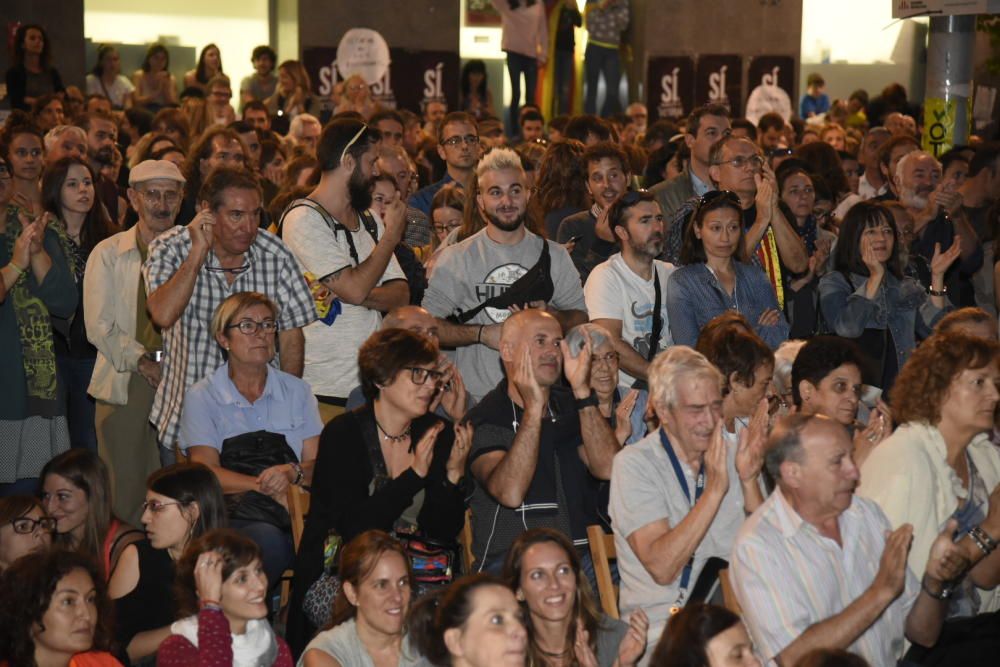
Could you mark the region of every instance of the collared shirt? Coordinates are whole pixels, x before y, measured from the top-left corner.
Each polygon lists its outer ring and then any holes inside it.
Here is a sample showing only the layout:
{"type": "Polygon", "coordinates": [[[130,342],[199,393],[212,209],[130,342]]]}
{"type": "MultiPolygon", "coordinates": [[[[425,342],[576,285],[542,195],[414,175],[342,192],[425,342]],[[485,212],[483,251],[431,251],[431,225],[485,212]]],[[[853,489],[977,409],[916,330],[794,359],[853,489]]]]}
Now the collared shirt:
{"type": "MultiPolygon", "coordinates": [[[[730,561],[730,577],[746,623],[758,651],[770,663],[810,626],[839,614],[870,587],[877,574],[885,544],[885,535],[891,528],[888,519],[874,502],[855,496],[850,507],[838,517],[842,546],[824,536],[793,509],[779,488],[775,490],[744,524],[737,536],[730,561]]],[[[862,656],[874,667],[893,667],[905,649],[904,631],[906,619],[920,591],[919,579],[907,568],[904,591],[847,650],[862,656]]]]}
{"type": "MultiPolygon", "coordinates": [[[[157,389],[149,420],[158,428],[161,444],[171,447],[178,438],[180,418],[184,395],[188,388],[224,362],[221,351],[211,332],[211,322],[215,309],[230,295],[245,291],[260,292],[269,297],[279,308],[279,331],[303,327],[317,318],[313,298],[293,256],[281,240],[264,230],[259,230],[253,244],[244,257],[250,268],[236,276],[232,284],[228,283],[224,273],[201,267],[190,299],[179,319],[163,332],[164,352],[161,381],[157,389]]],[[[186,226],[178,226],[157,237],[150,245],[148,258],[143,270],[149,295],[173,277],[191,251],[191,238],[186,226]]],[[[218,266],[218,259],[210,252],[206,262],[218,266]]]]}
{"type": "MultiPolygon", "coordinates": [[[[692,501],[684,494],[668,455],[662,444],[659,429],[639,441],[622,449],[614,458],[611,478],[609,510],[615,535],[615,545],[621,579],[620,606],[623,617],[642,607],[650,619],[649,652],[656,643],[669,616],[669,609],[678,598],[681,576],[666,585],[657,584],[633,550],[627,538],[637,530],[655,521],[666,520],[671,528],[677,526],[691,511],[692,501]]],[[[736,447],[727,442],[727,460],[729,488],[709,528],[694,553],[688,588],[689,595],[709,557],[727,558],[745,514],[743,493],[735,464],[736,447]]],[[[688,487],[694,493],[697,472],[684,462],[679,461],[688,487]]]]}
{"type": "Polygon", "coordinates": [[[304,441],[320,434],[323,428],[316,399],[306,381],[277,369],[268,369],[264,390],[260,397],[252,403],[241,394],[229,376],[229,363],[224,363],[215,372],[196,383],[185,395],[179,443],[181,449],[186,450],[192,446],[209,446],[221,452],[225,440],[231,437],[263,430],[284,435],[290,447],[301,462],[304,441]]]}
{"type": "Polygon", "coordinates": [[[689,170],[689,172],[692,188],[695,196],[700,198],[713,189],[712,183],[705,183],[697,176],[693,170],[689,170]]]}
{"type": "Polygon", "coordinates": [[[862,174],[859,179],[858,194],[863,200],[871,199],[885,194],[888,190],[888,183],[884,181],[880,188],[876,189],[867,178],[867,174],[862,174]]]}
{"type": "Polygon", "coordinates": [[[410,208],[417,209],[429,218],[431,211],[431,206],[434,196],[446,185],[453,182],[458,183],[458,187],[462,187],[461,182],[455,181],[447,171],[444,177],[440,180],[421,189],[411,195],[407,203],[410,208]]]}

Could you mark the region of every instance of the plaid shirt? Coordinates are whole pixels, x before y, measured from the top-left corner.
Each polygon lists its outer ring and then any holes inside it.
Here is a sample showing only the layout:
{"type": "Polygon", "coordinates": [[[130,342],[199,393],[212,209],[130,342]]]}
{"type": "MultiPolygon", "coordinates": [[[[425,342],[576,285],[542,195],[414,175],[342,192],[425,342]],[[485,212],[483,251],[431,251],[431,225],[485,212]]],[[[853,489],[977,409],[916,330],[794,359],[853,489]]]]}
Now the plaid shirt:
{"type": "MultiPolygon", "coordinates": [[[[314,300],[293,256],[281,240],[264,230],[259,230],[255,241],[245,256],[250,269],[237,275],[232,284],[228,284],[224,273],[201,268],[190,299],[178,321],[163,332],[164,352],[161,381],[157,388],[149,420],[157,427],[162,446],[171,447],[178,438],[184,394],[191,385],[208,375],[224,362],[222,352],[211,332],[211,322],[215,309],[229,296],[237,292],[252,291],[263,293],[276,303],[279,309],[279,331],[303,327],[317,318],[314,300]]],[[[149,245],[149,256],[142,270],[149,294],[155,291],[173,276],[190,253],[191,240],[187,227],[177,226],[158,237],[149,245]]],[[[207,263],[217,264],[218,260],[210,252],[207,263]]]]}

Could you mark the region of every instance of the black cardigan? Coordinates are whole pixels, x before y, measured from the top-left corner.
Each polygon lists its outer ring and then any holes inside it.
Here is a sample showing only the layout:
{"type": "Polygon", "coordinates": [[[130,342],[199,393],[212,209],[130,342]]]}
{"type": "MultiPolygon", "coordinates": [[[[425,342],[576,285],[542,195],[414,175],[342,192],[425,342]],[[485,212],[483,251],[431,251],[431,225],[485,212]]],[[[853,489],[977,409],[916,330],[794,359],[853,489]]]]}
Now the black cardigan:
{"type": "MultiPolygon", "coordinates": [[[[25,102],[27,91],[27,69],[22,65],[12,67],[6,71],[5,79],[8,89],[8,97],[12,109],[31,111],[31,106],[25,102]]],[[[58,71],[50,67],[47,72],[52,82],[52,93],[64,92],[65,88],[58,71]]]]}
{"type": "Polygon", "coordinates": [[[295,656],[300,655],[315,631],[302,612],[302,602],[307,590],[323,572],[323,545],[330,530],[337,531],[345,544],[360,533],[373,529],[391,532],[396,521],[422,488],[426,491],[417,524],[422,534],[437,541],[454,542],[464,524],[465,498],[462,485],[452,485],[446,479],[446,465],[455,437],[451,423],[433,414],[426,414],[411,423],[411,443],[417,443],[425,431],[438,421],[445,421],[445,427],[437,437],[428,476],[422,479],[411,468],[387,483],[373,495],[368,495],[373,472],[363,433],[365,429],[375,430],[373,411],[369,403],[362,407],[337,417],[327,424],[321,435],[313,476],[310,508],[296,560],[286,638],[295,656]]]}

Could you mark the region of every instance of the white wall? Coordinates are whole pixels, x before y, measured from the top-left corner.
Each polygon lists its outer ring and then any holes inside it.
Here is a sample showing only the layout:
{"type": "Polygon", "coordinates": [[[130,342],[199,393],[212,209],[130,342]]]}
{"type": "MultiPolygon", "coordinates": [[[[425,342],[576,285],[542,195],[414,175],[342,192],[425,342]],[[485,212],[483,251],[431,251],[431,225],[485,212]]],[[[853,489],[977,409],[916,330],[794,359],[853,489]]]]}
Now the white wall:
{"type": "Polygon", "coordinates": [[[268,0],[173,0],[163,3],[138,3],[133,0],[84,0],[84,36],[98,43],[104,41],[137,44],[151,43],[167,37],[170,42],[199,49],[210,43],[218,44],[222,55],[223,69],[232,81],[234,97],[233,102],[238,103],[239,84],[242,78],[254,72],[250,59],[254,46],[269,43],[268,0]]]}

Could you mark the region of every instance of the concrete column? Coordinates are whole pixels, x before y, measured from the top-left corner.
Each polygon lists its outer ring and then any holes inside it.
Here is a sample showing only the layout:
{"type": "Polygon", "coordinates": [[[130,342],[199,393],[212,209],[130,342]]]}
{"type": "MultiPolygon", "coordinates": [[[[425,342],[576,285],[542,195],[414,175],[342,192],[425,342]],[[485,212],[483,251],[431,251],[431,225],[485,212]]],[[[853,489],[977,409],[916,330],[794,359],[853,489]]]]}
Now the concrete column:
{"type": "Polygon", "coordinates": [[[929,44],[928,48],[924,128],[923,144],[925,149],[935,155],[941,155],[953,146],[967,143],[970,130],[970,101],[973,89],[973,59],[975,40],[975,15],[931,17],[929,44]]]}

